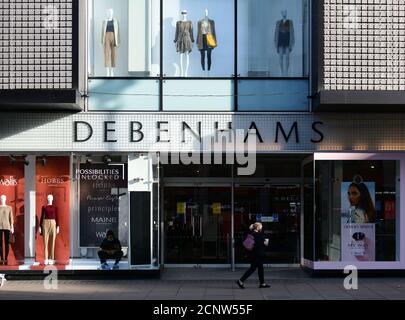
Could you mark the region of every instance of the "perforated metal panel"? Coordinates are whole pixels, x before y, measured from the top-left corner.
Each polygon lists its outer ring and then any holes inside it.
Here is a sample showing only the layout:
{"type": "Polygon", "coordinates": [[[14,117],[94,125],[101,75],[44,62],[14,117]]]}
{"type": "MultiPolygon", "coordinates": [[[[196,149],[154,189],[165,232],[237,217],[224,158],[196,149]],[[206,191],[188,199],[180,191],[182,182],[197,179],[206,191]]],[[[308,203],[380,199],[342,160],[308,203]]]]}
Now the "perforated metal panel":
{"type": "Polygon", "coordinates": [[[405,90],[405,0],[324,0],[324,90],[405,90]]]}
{"type": "Polygon", "coordinates": [[[0,5],[0,90],[29,89],[72,89],[73,81],[73,12],[73,0],[1,0],[0,5]]]}

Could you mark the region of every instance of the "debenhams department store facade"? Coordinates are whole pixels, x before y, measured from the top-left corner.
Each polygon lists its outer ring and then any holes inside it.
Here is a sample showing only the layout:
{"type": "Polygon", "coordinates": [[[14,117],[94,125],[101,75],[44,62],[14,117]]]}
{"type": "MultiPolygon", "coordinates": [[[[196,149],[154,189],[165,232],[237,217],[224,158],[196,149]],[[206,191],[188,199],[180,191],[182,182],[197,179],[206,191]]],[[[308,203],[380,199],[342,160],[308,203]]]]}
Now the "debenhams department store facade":
{"type": "Polygon", "coordinates": [[[85,1],[55,0],[42,3],[3,1],[1,5],[1,50],[0,179],[0,193],[13,210],[15,242],[9,244],[8,266],[0,266],[0,270],[44,270],[44,244],[38,230],[41,211],[51,193],[58,208],[60,230],[55,243],[56,266],[62,270],[98,270],[97,250],[107,230],[112,229],[123,245],[124,255],[120,268],[126,270],[157,269],[161,266],[218,266],[233,267],[249,262],[241,244],[251,223],[261,221],[271,244],[265,257],[268,265],[307,267],[312,270],[341,270],[349,264],[365,270],[405,270],[405,208],[400,196],[405,188],[405,140],[403,105],[405,54],[404,5],[382,4],[378,30],[373,29],[374,5],[344,5],[342,1],[239,1],[155,1],[85,1]],[[192,51],[182,54],[176,28],[182,9],[187,9],[186,21],[192,21],[194,41],[192,51]],[[206,9],[210,20],[215,22],[216,48],[210,47],[198,22],[205,19],[206,9]],[[236,148],[237,154],[229,158],[229,150],[208,146],[204,142],[222,135],[236,148]],[[255,170],[246,176],[240,169],[254,164],[255,170]],[[268,36],[271,44],[263,44],[257,35],[268,36]],[[253,144],[254,154],[244,154],[253,144]],[[109,19],[118,24],[107,27],[109,19]],[[265,28],[270,18],[273,28],[265,28]]]}

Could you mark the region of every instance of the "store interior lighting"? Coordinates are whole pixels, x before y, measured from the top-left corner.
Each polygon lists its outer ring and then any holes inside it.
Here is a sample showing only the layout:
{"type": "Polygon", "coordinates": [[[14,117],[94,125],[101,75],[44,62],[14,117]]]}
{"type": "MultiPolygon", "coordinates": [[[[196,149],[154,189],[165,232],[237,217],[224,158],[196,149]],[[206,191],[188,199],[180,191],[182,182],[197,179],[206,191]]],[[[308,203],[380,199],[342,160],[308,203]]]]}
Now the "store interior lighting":
{"type": "Polygon", "coordinates": [[[104,156],[103,160],[105,164],[110,164],[112,160],[111,161],[111,157],[106,155],[107,156],[104,156]]]}
{"type": "Polygon", "coordinates": [[[9,155],[10,164],[14,165],[15,164],[17,160],[13,155],[9,155]]]}

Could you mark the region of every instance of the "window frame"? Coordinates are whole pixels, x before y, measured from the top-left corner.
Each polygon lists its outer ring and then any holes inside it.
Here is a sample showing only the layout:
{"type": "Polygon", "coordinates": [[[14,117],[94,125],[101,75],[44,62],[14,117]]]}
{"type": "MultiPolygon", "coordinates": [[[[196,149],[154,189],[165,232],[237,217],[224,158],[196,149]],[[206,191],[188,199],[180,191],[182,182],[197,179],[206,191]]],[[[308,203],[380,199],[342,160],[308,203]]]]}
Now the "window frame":
{"type": "MultiPolygon", "coordinates": [[[[307,113],[311,112],[310,90],[311,86],[310,80],[311,66],[311,32],[312,6],[313,0],[308,0],[308,9],[306,15],[308,21],[306,28],[302,28],[302,36],[307,32],[308,44],[308,51],[305,55],[305,49],[302,58],[304,65],[306,61],[308,75],[300,77],[250,77],[238,75],[238,6],[239,0],[233,0],[234,12],[234,48],[233,53],[234,65],[233,74],[228,77],[184,77],[166,76],[164,73],[164,50],[163,46],[164,40],[164,36],[163,32],[159,32],[159,39],[160,43],[159,48],[159,75],[147,77],[145,76],[130,76],[126,77],[120,76],[109,77],[103,76],[91,76],[86,71],[86,84],[91,80],[108,80],[112,81],[117,80],[154,80],[159,82],[159,106],[158,110],[144,110],[140,109],[124,110],[124,112],[149,112],[153,113],[158,112],[183,113],[185,112],[196,113],[214,113],[223,112],[228,113],[232,112],[245,113],[285,113],[298,112],[307,113]],[[233,97],[233,109],[228,111],[206,110],[180,110],[176,111],[168,110],[164,107],[164,84],[166,80],[180,80],[184,81],[191,80],[223,80],[232,81],[233,91],[231,94],[233,97]],[[292,110],[274,109],[270,110],[254,109],[239,111],[239,81],[270,81],[272,80],[282,80],[287,82],[291,81],[304,80],[308,81],[308,105],[306,110],[292,110]]],[[[159,0],[159,18],[160,30],[163,30],[164,16],[164,0],[159,0]]],[[[86,53],[86,58],[89,62],[90,49],[92,45],[91,40],[92,36],[89,35],[87,41],[88,49],[86,53]]],[[[86,107],[86,112],[120,112],[122,111],[104,109],[102,110],[89,110],[87,102],[86,107]]],[[[91,2],[87,1],[87,11],[92,10],[91,2]]],[[[89,14],[86,14],[86,24],[89,25],[89,14]]],[[[91,92],[86,92],[85,97],[91,96],[91,92]]],[[[86,85],[86,91],[88,90],[86,85]]]]}
{"type": "MultiPolygon", "coordinates": [[[[400,198],[401,194],[405,189],[405,154],[395,153],[315,153],[314,156],[315,169],[316,167],[316,162],[324,160],[335,161],[343,161],[348,160],[352,161],[371,160],[391,160],[400,162],[400,171],[397,175],[400,177],[399,188],[399,193],[398,197],[400,198]]],[[[405,269],[405,253],[403,249],[405,246],[405,224],[400,222],[405,219],[405,205],[403,201],[400,201],[399,207],[400,209],[397,215],[398,220],[397,225],[399,225],[397,232],[397,252],[399,252],[399,260],[395,261],[378,261],[356,262],[350,262],[351,265],[355,265],[358,269],[367,270],[394,270],[405,269]]],[[[312,261],[306,260],[303,264],[315,270],[343,270],[350,263],[341,261],[312,261]]],[[[314,173],[314,177],[316,180],[316,170],[314,173]]],[[[314,208],[314,214],[316,214],[315,207],[314,208]]],[[[318,196],[315,192],[315,198],[318,196]]]]}

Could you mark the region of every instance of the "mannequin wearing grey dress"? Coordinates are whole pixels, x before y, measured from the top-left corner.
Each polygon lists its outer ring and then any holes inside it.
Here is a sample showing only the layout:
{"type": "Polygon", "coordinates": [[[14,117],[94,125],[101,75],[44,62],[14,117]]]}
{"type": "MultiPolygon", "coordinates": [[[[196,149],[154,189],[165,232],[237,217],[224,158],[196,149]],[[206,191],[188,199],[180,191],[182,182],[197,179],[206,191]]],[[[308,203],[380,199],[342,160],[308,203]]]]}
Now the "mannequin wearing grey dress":
{"type": "Polygon", "coordinates": [[[176,25],[176,33],[174,43],[175,41],[177,52],[180,53],[190,53],[192,50],[194,40],[193,31],[193,26],[191,21],[178,21],[176,25]]]}

